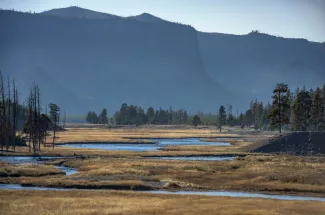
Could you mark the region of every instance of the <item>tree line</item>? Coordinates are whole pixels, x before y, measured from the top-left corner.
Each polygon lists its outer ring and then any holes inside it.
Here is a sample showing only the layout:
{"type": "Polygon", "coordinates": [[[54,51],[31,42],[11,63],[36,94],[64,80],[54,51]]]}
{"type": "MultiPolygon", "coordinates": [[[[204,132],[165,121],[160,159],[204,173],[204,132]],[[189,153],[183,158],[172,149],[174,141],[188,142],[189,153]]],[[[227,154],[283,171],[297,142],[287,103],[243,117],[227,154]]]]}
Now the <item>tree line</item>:
{"type": "Polygon", "coordinates": [[[273,91],[272,101],[272,107],[268,117],[270,121],[271,128],[275,128],[279,129],[280,134],[282,131],[282,127],[286,126],[290,128],[290,130],[297,131],[325,131],[325,113],[324,109],[325,105],[325,84],[322,89],[318,87],[314,90],[314,89],[307,90],[304,86],[302,89],[297,88],[294,93],[291,93],[289,89],[287,84],[278,83],[273,91]]]}
{"type": "Polygon", "coordinates": [[[55,143],[56,133],[59,127],[60,109],[58,105],[51,103],[49,105],[49,114],[45,113],[42,113],[40,98],[40,88],[35,83],[31,89],[30,88],[30,93],[27,101],[26,112],[26,118],[23,125],[22,129],[22,133],[24,136],[24,141],[28,142],[29,152],[33,152],[34,154],[38,151],[41,151],[41,145],[45,146],[47,142],[47,136],[50,136],[49,131],[51,130],[53,131],[52,140],[52,148],[54,148],[55,143]]]}
{"type": "Polygon", "coordinates": [[[86,120],[88,123],[99,124],[106,124],[110,121],[110,122],[119,125],[129,125],[136,124],[134,125],[153,124],[187,124],[189,121],[189,116],[185,110],[183,109],[178,110],[174,110],[170,107],[169,109],[165,109],[161,108],[156,110],[152,107],[149,107],[146,111],[140,106],[134,105],[130,105],[123,103],[118,111],[114,115],[111,120],[109,120],[107,115],[107,111],[105,107],[99,115],[92,111],[87,112],[86,120]]]}
{"type": "Polygon", "coordinates": [[[217,110],[215,114],[211,113],[205,113],[199,112],[193,115],[189,114],[184,109],[174,110],[170,107],[169,109],[155,109],[151,106],[146,110],[140,106],[134,105],[122,104],[120,108],[110,120],[108,117],[105,107],[99,115],[92,111],[88,112],[86,119],[88,123],[101,124],[114,123],[118,125],[128,125],[133,124],[137,125],[150,124],[191,124],[195,126],[202,125],[216,125],[221,132],[223,125],[231,126],[251,127],[257,130],[270,130],[279,129],[279,133],[283,130],[304,131],[310,130],[315,131],[321,131],[325,130],[325,118],[324,114],[325,98],[325,85],[321,88],[306,90],[305,88],[297,89],[292,94],[287,84],[279,83],[274,87],[272,98],[272,103],[265,104],[261,101],[256,100],[250,102],[247,110],[241,113],[234,114],[232,105],[221,105],[217,110]]]}

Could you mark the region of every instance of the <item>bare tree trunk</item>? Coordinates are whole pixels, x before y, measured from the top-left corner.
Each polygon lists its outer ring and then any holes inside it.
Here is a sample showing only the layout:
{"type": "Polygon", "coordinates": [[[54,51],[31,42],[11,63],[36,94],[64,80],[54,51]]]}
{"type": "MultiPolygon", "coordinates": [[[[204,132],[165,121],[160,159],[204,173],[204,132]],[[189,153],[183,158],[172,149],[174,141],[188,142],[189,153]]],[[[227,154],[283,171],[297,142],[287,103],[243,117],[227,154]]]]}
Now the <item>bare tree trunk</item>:
{"type": "Polygon", "coordinates": [[[54,121],[53,134],[53,143],[52,146],[54,150],[55,141],[56,129],[57,118],[56,120],[56,114],[54,117],[54,121]]]}
{"type": "Polygon", "coordinates": [[[66,118],[66,112],[64,110],[64,115],[63,126],[63,130],[65,128],[66,118]]]}
{"type": "Polygon", "coordinates": [[[13,146],[13,150],[15,151],[16,142],[16,138],[17,122],[18,122],[17,118],[18,108],[18,94],[17,89],[15,85],[15,81],[13,81],[14,95],[14,113],[13,118],[14,116],[13,127],[14,139],[13,146]]]}
{"type": "Polygon", "coordinates": [[[6,150],[9,150],[9,146],[11,142],[12,138],[11,123],[11,102],[10,85],[10,81],[8,76],[8,81],[7,85],[8,89],[8,99],[7,104],[8,102],[8,113],[7,126],[6,133],[7,131],[8,140],[6,142],[6,150]]]}
{"type": "Polygon", "coordinates": [[[38,151],[41,151],[40,145],[41,147],[41,141],[42,137],[40,123],[40,114],[41,116],[40,111],[41,111],[40,108],[40,93],[38,85],[37,88],[37,97],[36,95],[37,99],[37,123],[38,127],[37,125],[38,142],[38,151]]]}
{"type": "Polygon", "coordinates": [[[3,77],[1,71],[0,72],[0,86],[1,96],[0,111],[0,118],[1,122],[0,127],[1,127],[0,134],[0,138],[1,150],[3,151],[4,144],[5,140],[5,127],[6,123],[5,116],[6,112],[5,105],[5,101],[4,86],[3,77]]]}
{"type": "Polygon", "coordinates": [[[32,112],[33,108],[32,104],[33,100],[33,92],[31,89],[30,93],[30,97],[28,103],[29,101],[28,114],[28,122],[29,126],[28,124],[29,140],[29,152],[31,152],[31,145],[32,135],[33,121],[33,117],[32,112]]]}
{"type": "Polygon", "coordinates": [[[278,110],[279,124],[279,133],[281,133],[281,93],[279,89],[278,101],[278,105],[279,111],[278,110]]]}

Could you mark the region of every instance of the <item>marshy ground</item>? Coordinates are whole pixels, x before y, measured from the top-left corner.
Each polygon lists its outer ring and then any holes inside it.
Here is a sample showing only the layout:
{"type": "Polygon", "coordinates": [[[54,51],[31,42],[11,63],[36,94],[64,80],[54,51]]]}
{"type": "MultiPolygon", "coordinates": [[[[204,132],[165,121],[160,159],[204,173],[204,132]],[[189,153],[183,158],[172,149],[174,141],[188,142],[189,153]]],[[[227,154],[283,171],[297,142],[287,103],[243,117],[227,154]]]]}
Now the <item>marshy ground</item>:
{"type": "MultiPolygon", "coordinates": [[[[56,156],[80,156],[72,158],[62,158],[38,164],[15,164],[1,163],[0,172],[0,183],[19,184],[27,186],[33,186],[90,189],[114,189],[119,191],[41,191],[10,191],[0,190],[0,214],[30,214],[33,209],[39,214],[173,214],[179,213],[190,214],[204,213],[209,214],[321,214],[325,209],[325,202],[289,201],[242,198],[191,196],[176,196],[127,192],[120,190],[169,190],[173,191],[186,190],[217,190],[259,192],[278,194],[325,197],[325,156],[302,156],[280,155],[261,153],[249,153],[246,149],[257,142],[272,137],[271,133],[257,133],[237,131],[217,133],[214,128],[159,128],[124,128],[112,129],[90,128],[72,128],[58,134],[58,143],[55,149],[49,148],[43,148],[39,155],[56,156]],[[143,137],[150,144],[150,138],[188,138],[190,137],[200,138],[205,141],[215,141],[230,142],[231,146],[210,146],[195,145],[167,146],[161,150],[140,152],[81,149],[58,146],[64,143],[91,142],[137,144],[143,137]],[[162,160],[151,158],[147,156],[234,156],[235,160],[215,161],[162,160]],[[67,176],[53,165],[67,166],[75,168],[78,172],[72,175],[67,176]]],[[[3,152],[7,155],[28,155],[28,147],[19,147],[17,152],[3,152]]]]}

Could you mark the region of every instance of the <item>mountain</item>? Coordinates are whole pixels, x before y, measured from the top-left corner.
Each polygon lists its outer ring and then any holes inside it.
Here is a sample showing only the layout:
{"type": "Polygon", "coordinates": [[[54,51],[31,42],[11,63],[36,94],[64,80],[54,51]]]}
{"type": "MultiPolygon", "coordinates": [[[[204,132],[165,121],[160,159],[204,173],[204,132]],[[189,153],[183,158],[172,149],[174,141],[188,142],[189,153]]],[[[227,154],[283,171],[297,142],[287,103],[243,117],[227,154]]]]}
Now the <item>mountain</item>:
{"type": "Polygon", "coordinates": [[[151,105],[156,108],[162,107],[185,108],[190,111],[214,111],[218,105],[225,102],[230,94],[224,90],[206,74],[200,55],[196,30],[192,27],[165,22],[158,25],[151,22],[141,22],[131,19],[94,19],[64,18],[52,15],[32,14],[9,11],[0,11],[0,28],[5,30],[0,36],[0,69],[19,81],[19,89],[23,94],[20,98],[26,98],[29,87],[35,81],[41,85],[43,103],[56,102],[68,113],[80,114],[90,110],[97,111],[103,107],[107,107],[111,113],[118,109],[122,102],[147,106],[151,105]]]}
{"type": "Polygon", "coordinates": [[[47,11],[41,13],[41,14],[54,16],[66,18],[75,18],[94,19],[122,19],[122,17],[105,13],[98,12],[86,9],[81,8],[79,7],[74,6],[70,7],[57,9],[54,9],[47,11]]]}
{"type": "Polygon", "coordinates": [[[255,32],[245,35],[234,35],[198,32],[198,36],[200,51],[206,70],[209,76],[220,83],[226,88],[237,92],[240,91],[246,94],[251,94],[252,98],[256,97],[265,99],[269,97],[272,89],[277,82],[283,82],[287,83],[293,88],[305,86],[309,88],[317,86],[322,86],[325,82],[325,44],[310,42],[304,39],[288,39],[255,32]]]}
{"type": "Polygon", "coordinates": [[[246,35],[235,35],[199,32],[190,26],[169,22],[146,13],[130,17],[121,17],[75,7],[56,9],[37,14],[24,13],[11,11],[0,11],[0,28],[4,29],[0,35],[0,70],[16,79],[22,93],[20,98],[25,99],[33,81],[41,85],[43,103],[56,102],[69,114],[83,114],[90,110],[98,111],[106,106],[110,113],[116,111],[123,102],[145,106],[183,108],[191,112],[200,111],[215,111],[222,104],[232,104],[242,110],[247,107],[249,101],[256,98],[269,101],[273,86],[279,81],[283,81],[295,87],[306,85],[307,88],[325,84],[325,43],[316,43],[301,39],[287,39],[254,32],[246,35]]]}

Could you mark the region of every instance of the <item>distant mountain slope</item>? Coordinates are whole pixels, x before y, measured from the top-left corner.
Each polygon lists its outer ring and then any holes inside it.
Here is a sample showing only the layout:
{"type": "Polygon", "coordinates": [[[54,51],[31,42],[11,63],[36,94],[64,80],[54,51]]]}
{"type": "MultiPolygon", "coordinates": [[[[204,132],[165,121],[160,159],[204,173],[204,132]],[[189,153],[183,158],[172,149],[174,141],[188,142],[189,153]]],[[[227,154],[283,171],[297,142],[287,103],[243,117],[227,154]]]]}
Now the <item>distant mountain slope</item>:
{"type": "Polygon", "coordinates": [[[199,32],[198,36],[201,55],[207,72],[212,78],[222,84],[226,88],[251,94],[252,98],[255,96],[259,98],[269,98],[271,90],[278,81],[288,83],[290,87],[301,87],[305,85],[307,87],[322,86],[325,82],[325,43],[316,43],[301,39],[288,39],[257,33],[253,33],[246,35],[231,35],[199,32]]]}
{"type": "Polygon", "coordinates": [[[73,7],[62,8],[49,10],[49,11],[42,12],[41,14],[48,15],[56,16],[60,17],[69,18],[78,18],[97,19],[122,19],[122,17],[105,13],[98,12],[86,9],[80,8],[81,7],[71,6],[73,7]]]}
{"type": "Polygon", "coordinates": [[[196,30],[190,27],[166,22],[159,25],[127,19],[100,20],[96,19],[64,19],[53,16],[44,16],[44,14],[31,14],[8,11],[0,11],[0,28],[5,30],[0,36],[0,63],[2,71],[9,71],[10,75],[27,84],[20,85],[26,92],[34,79],[43,86],[43,103],[57,102],[69,113],[84,113],[88,110],[98,110],[103,107],[109,108],[111,112],[117,110],[122,102],[158,107],[186,108],[190,111],[215,111],[216,107],[225,102],[228,98],[235,99],[235,96],[228,93],[224,90],[206,74],[200,55],[196,30]]]}

